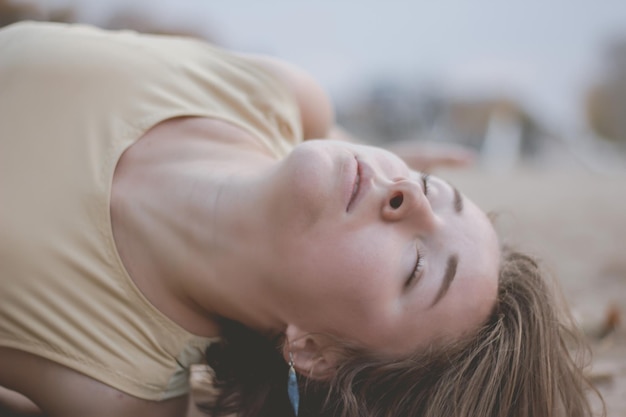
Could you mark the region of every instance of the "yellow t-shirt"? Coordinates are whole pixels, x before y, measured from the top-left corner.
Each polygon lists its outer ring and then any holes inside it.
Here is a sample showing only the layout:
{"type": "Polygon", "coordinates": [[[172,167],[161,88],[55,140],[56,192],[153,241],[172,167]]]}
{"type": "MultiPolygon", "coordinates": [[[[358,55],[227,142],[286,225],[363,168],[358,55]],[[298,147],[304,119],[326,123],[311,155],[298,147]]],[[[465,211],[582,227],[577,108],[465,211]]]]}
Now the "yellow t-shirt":
{"type": "Polygon", "coordinates": [[[141,35],[130,31],[110,32],[87,26],[24,22],[0,30],[0,346],[19,349],[54,361],[134,396],[157,401],[188,393],[188,366],[202,361],[204,349],[215,339],[194,336],[167,318],[144,298],[122,265],[112,237],[109,200],[114,169],[121,154],[153,126],[169,118],[194,115],[221,119],[248,131],[277,156],[284,156],[302,137],[298,108],[292,96],[279,82],[261,68],[206,43],[188,38],[141,35]]]}

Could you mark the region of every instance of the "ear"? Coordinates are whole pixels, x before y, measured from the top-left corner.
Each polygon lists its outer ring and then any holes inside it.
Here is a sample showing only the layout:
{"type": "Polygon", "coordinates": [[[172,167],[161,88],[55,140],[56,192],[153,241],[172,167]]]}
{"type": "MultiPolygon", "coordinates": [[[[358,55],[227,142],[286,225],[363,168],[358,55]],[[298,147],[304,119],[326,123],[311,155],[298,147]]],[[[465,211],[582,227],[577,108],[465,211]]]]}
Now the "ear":
{"type": "Polygon", "coordinates": [[[288,325],[285,334],[285,342],[283,346],[283,356],[288,364],[292,359],[294,366],[297,372],[309,378],[321,380],[331,377],[335,370],[338,358],[337,351],[332,348],[332,341],[326,336],[319,334],[313,334],[306,332],[294,325],[288,325]]]}

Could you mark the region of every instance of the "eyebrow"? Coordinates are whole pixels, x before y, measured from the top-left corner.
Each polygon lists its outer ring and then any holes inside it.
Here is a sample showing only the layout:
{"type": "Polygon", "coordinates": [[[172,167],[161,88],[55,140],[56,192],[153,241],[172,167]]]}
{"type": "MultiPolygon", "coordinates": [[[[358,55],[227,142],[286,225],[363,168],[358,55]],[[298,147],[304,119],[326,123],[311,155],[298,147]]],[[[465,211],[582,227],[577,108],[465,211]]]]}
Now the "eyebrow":
{"type": "Polygon", "coordinates": [[[434,307],[446,294],[455,276],[457,268],[458,262],[458,255],[453,253],[448,259],[445,273],[443,278],[442,283],[430,307],[434,307]]]}

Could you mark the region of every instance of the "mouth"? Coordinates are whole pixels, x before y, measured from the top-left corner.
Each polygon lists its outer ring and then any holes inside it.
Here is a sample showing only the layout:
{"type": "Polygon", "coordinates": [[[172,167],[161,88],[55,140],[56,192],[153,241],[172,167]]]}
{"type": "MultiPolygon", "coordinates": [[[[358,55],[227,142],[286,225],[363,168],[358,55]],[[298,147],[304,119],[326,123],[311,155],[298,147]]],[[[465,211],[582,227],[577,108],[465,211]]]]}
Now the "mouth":
{"type": "Polygon", "coordinates": [[[360,190],[361,190],[361,185],[362,179],[361,177],[362,169],[358,159],[355,156],[356,164],[356,172],[352,184],[352,189],[350,198],[346,208],[346,212],[349,212],[354,204],[354,202],[358,199],[360,190]]]}

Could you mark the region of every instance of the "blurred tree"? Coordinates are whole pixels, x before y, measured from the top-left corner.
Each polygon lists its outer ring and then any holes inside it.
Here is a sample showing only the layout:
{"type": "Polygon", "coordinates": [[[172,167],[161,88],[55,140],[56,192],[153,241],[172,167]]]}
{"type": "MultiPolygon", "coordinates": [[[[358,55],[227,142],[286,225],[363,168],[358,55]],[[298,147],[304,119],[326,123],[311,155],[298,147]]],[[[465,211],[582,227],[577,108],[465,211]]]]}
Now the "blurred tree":
{"type": "Polygon", "coordinates": [[[613,42],[607,50],[605,75],[599,83],[591,87],[586,98],[586,112],[589,124],[595,133],[601,137],[612,141],[626,144],[626,38],[613,42]]]}
{"type": "Polygon", "coordinates": [[[32,4],[20,4],[18,5],[8,0],[0,0],[0,27],[2,27],[21,20],[31,19],[34,20],[42,20],[42,15],[41,10],[32,4]]]}
{"type": "Polygon", "coordinates": [[[184,21],[170,22],[160,22],[153,18],[147,10],[121,6],[114,10],[110,18],[101,25],[105,28],[115,30],[129,29],[144,33],[160,34],[193,37],[207,40],[216,44],[215,35],[204,33],[209,31],[203,26],[202,31],[189,25],[189,22],[184,21]]]}
{"type": "Polygon", "coordinates": [[[510,139],[510,134],[503,135],[503,131],[511,132],[515,130],[519,136],[515,152],[520,157],[532,157],[538,155],[542,150],[546,133],[540,125],[524,108],[517,100],[505,97],[497,97],[482,99],[463,99],[451,100],[448,104],[445,120],[449,134],[454,137],[454,141],[482,151],[487,137],[491,141],[505,141],[510,139]],[[509,127],[504,130],[499,128],[505,124],[509,127]]]}
{"type": "MultiPolygon", "coordinates": [[[[133,30],[146,33],[175,35],[195,37],[205,39],[215,43],[215,36],[204,26],[201,31],[191,27],[186,21],[170,22],[159,21],[152,16],[150,6],[139,7],[131,4],[111,6],[110,16],[96,24],[101,27],[114,30],[123,29],[133,30]]],[[[72,23],[81,23],[73,7],[58,7],[47,8],[40,7],[45,1],[29,0],[23,0],[18,3],[10,0],[0,0],[0,27],[22,20],[30,20],[72,23]]]]}
{"type": "Polygon", "coordinates": [[[426,138],[433,129],[444,108],[443,99],[437,90],[429,86],[420,86],[415,82],[381,78],[371,82],[369,86],[360,91],[359,99],[348,103],[342,103],[337,107],[339,123],[361,139],[367,142],[378,144],[388,143],[410,139],[426,138]]]}
{"type": "Polygon", "coordinates": [[[0,0],[0,27],[23,20],[51,21],[58,22],[75,22],[75,11],[70,7],[61,7],[55,8],[47,13],[42,10],[42,8],[38,7],[36,2],[22,2],[18,3],[8,0],[0,0]]]}

